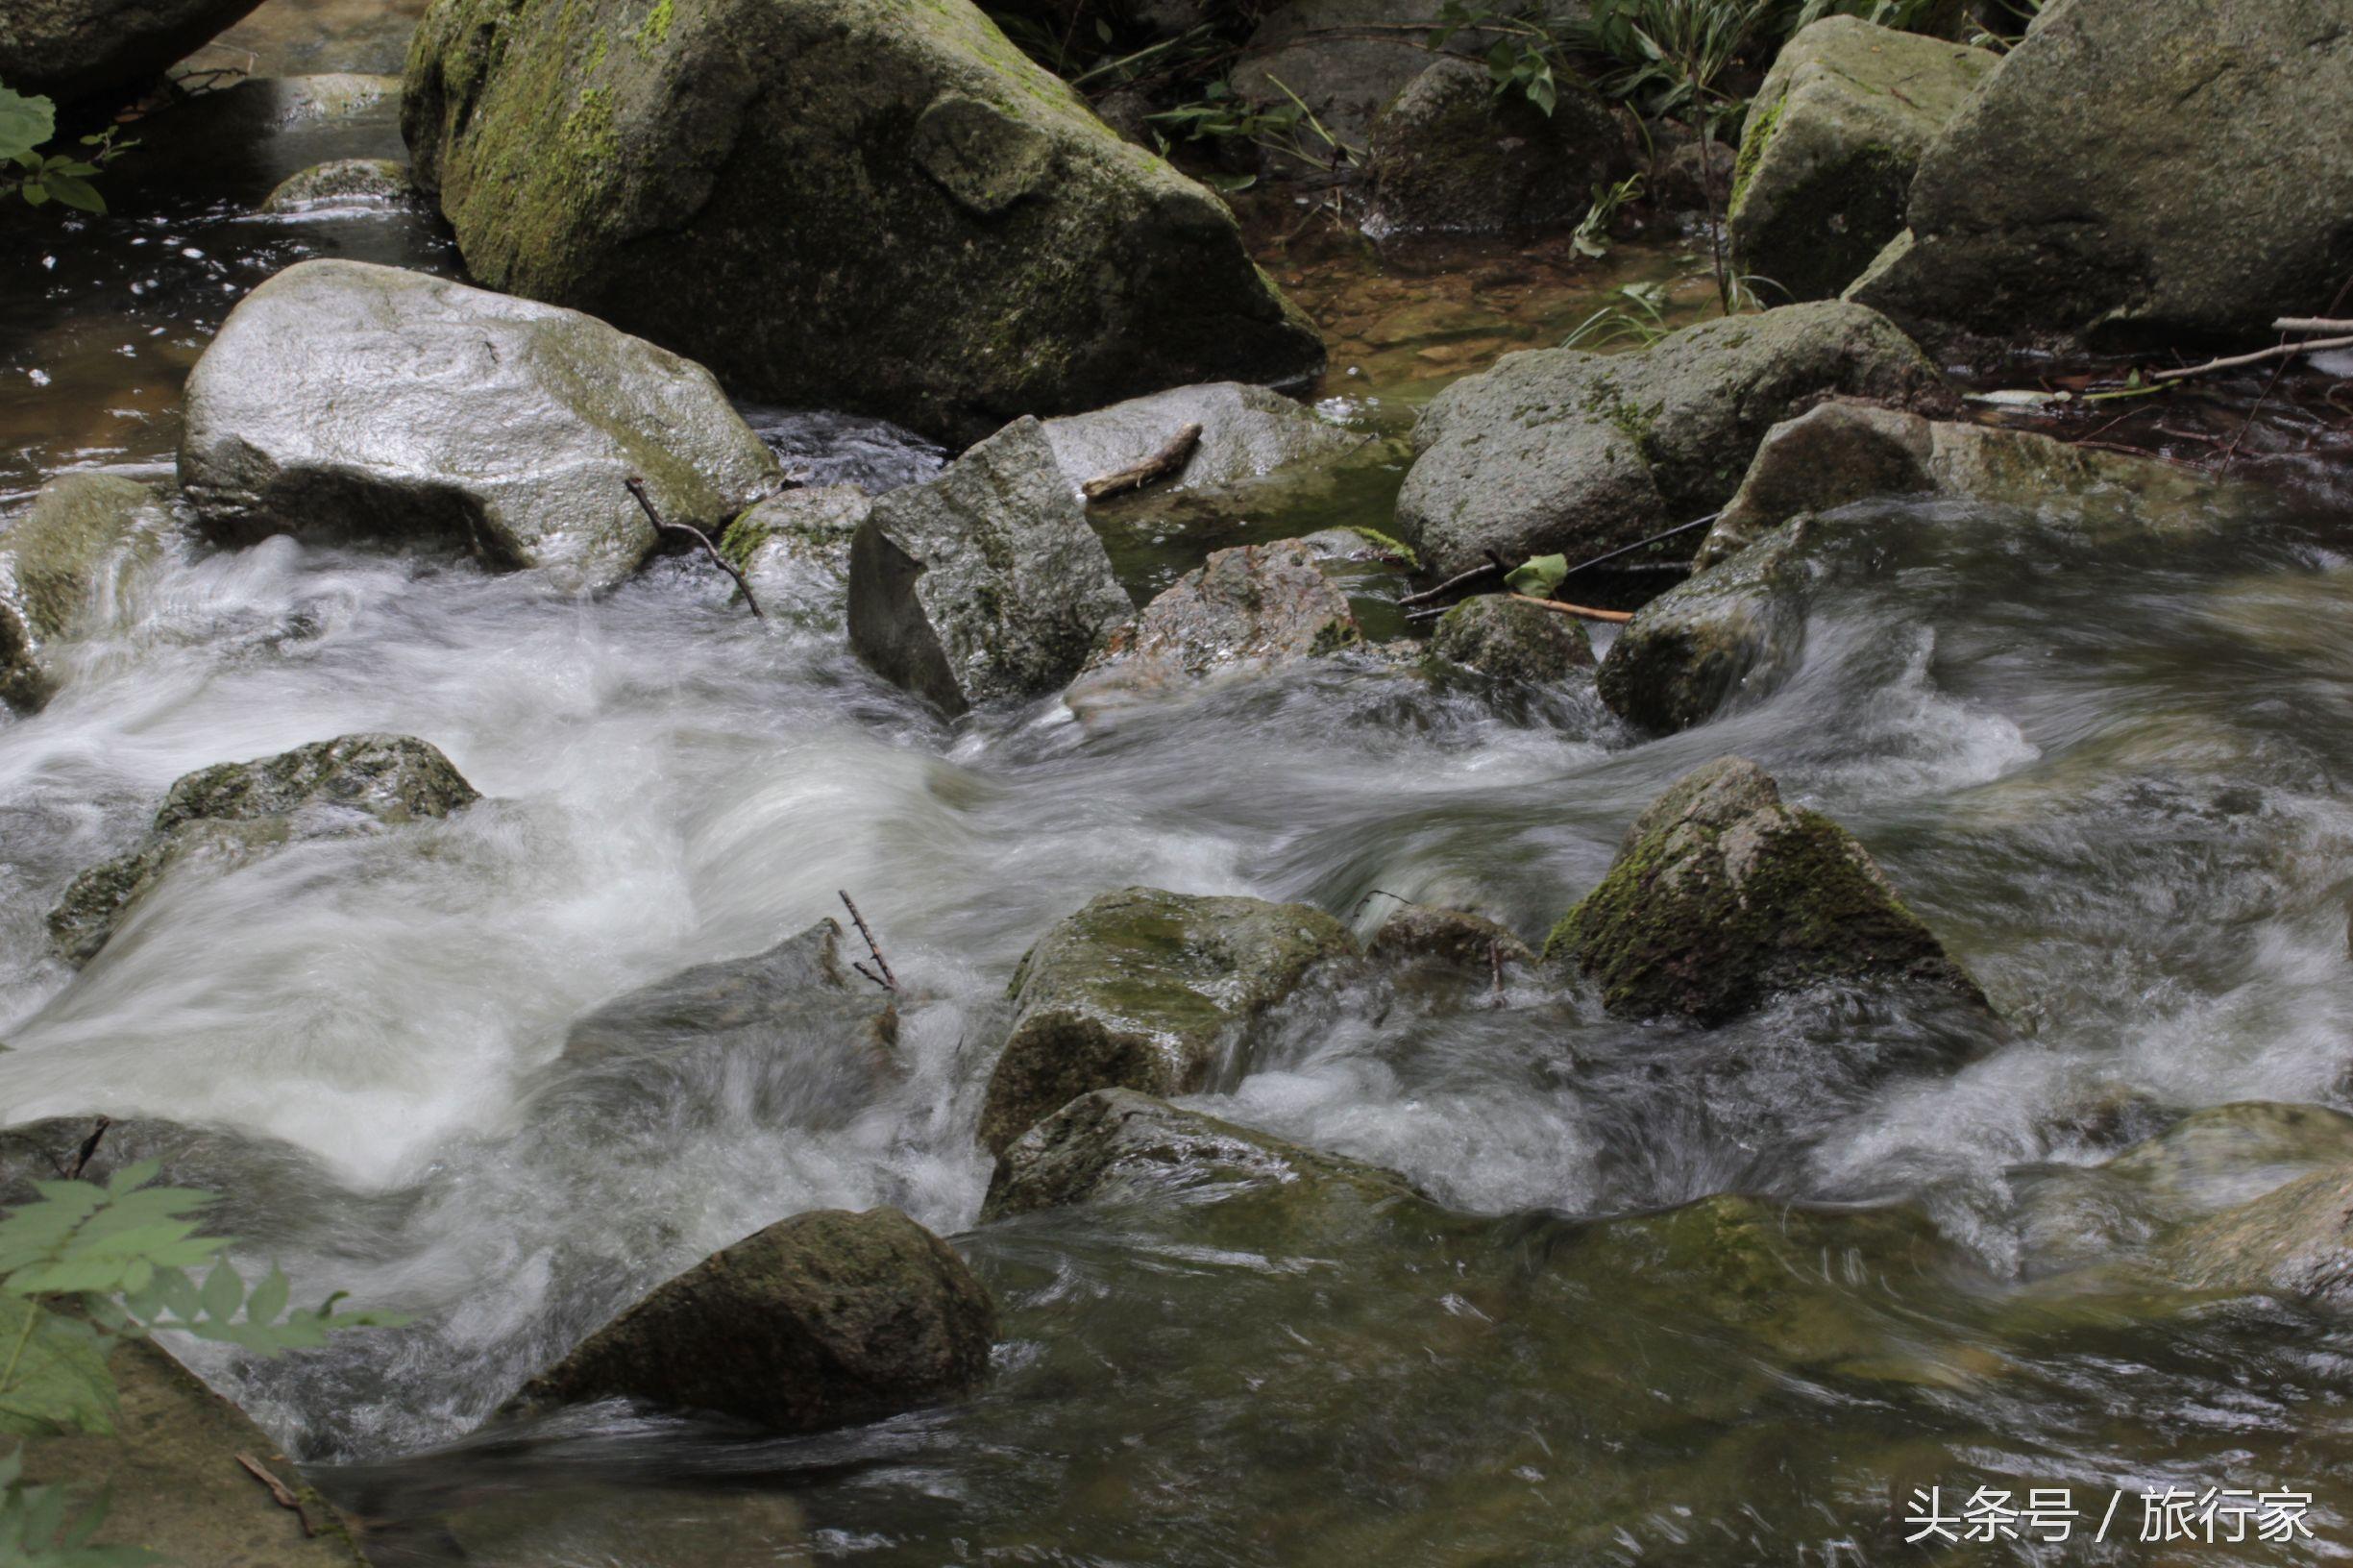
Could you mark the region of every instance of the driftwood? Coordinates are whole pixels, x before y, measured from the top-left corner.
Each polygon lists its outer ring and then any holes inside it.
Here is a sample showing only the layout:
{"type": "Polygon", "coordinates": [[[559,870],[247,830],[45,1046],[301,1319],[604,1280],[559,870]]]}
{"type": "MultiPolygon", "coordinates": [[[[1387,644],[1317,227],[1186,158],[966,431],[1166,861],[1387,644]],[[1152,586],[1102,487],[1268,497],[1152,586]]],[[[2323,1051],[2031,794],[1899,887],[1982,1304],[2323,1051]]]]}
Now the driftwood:
{"type": "Polygon", "coordinates": [[[684,534],[698,544],[714,564],[733,579],[755,617],[764,621],[765,616],[748,583],[741,573],[722,555],[713,543],[700,529],[687,524],[668,522],[659,515],[647,492],[642,477],[631,476],[624,481],[655,530],[684,534]]]}
{"type": "Polygon", "coordinates": [[[1140,462],[1086,482],[1081,488],[1085,499],[1093,502],[1145,487],[1175,473],[1189,460],[1202,438],[1202,426],[1191,423],[1181,429],[1159,450],[1140,462]]]}
{"type": "Polygon", "coordinates": [[[267,1488],[277,1505],[295,1513],[306,1539],[315,1536],[316,1531],[298,1496],[277,1477],[250,1454],[239,1452],[234,1455],[236,1462],[267,1488]]]}
{"type": "Polygon", "coordinates": [[[896,993],[899,989],[895,977],[866,920],[846,890],[840,890],[839,895],[851,917],[880,972],[870,971],[864,966],[853,961],[852,966],[860,974],[888,992],[896,993]]]}
{"type": "Polygon", "coordinates": [[[2294,357],[2312,352],[2353,348],[2353,334],[2281,344],[2266,350],[2214,359],[2201,364],[2183,368],[2150,372],[2148,378],[2150,381],[2172,381],[2226,370],[2294,357]]]}
{"type": "Polygon", "coordinates": [[[2353,333],[2353,319],[2313,318],[2287,317],[2276,320],[2272,325],[2274,330],[2284,331],[2318,332],[2332,334],[2353,333]]]}
{"type": "Polygon", "coordinates": [[[1521,594],[1514,593],[1507,596],[1512,600],[1536,606],[1555,613],[1605,624],[1622,625],[1632,620],[1632,613],[1589,607],[1521,594]]]}

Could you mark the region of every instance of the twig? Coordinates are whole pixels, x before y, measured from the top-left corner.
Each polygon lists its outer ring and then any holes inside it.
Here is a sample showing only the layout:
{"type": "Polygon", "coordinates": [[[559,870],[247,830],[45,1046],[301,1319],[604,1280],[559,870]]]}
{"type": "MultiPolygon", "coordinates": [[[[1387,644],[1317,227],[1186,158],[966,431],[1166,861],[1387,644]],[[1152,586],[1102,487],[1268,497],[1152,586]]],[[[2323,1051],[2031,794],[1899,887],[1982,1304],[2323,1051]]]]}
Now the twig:
{"type": "Polygon", "coordinates": [[[1185,464],[1200,442],[1203,428],[1197,423],[1185,426],[1158,451],[1139,462],[1086,482],[1081,488],[1086,501],[1094,502],[1130,491],[1141,489],[1175,472],[1185,464]]]}
{"type": "Polygon", "coordinates": [[[62,1169],[61,1174],[68,1180],[79,1180],[89,1163],[95,1154],[107,1131],[112,1124],[111,1119],[105,1115],[98,1115],[90,1131],[72,1159],[62,1169]]]}
{"type": "Polygon", "coordinates": [[[2337,349],[2353,348],[2353,334],[2347,336],[2303,340],[2247,354],[2218,358],[2197,365],[2178,369],[2150,372],[2147,379],[2153,381],[2170,381],[2229,369],[2268,362],[2275,359],[2292,359],[2304,354],[2337,349]]]}
{"type": "MultiPolygon", "coordinates": [[[[1716,512],[1646,537],[1580,562],[1564,571],[1563,578],[1683,533],[1714,524],[1723,513],[1716,512]]],[[[1397,600],[1401,608],[1428,603],[1462,584],[1507,571],[1501,559],[1489,551],[1489,564],[1466,571],[1426,591],[1397,600]]]]}
{"type": "Polygon", "coordinates": [[[1388,897],[1402,904],[1410,905],[1411,900],[1384,889],[1376,888],[1370,890],[1354,907],[1351,912],[1351,919],[1360,913],[1373,897],[1380,896],[1388,897]]]}
{"type": "Polygon", "coordinates": [[[896,993],[899,988],[894,974],[868,923],[846,890],[841,890],[839,895],[851,917],[879,970],[879,975],[869,971],[853,961],[853,968],[886,991],[896,993]]]}
{"type": "Polygon", "coordinates": [[[1607,624],[1626,624],[1633,618],[1631,612],[1606,610],[1579,605],[1517,593],[1507,596],[1514,600],[1527,603],[1559,614],[1607,624]]]}
{"type": "Polygon", "coordinates": [[[1503,970],[1503,953],[1499,940],[1490,939],[1488,945],[1492,978],[1491,1009],[1505,1006],[1505,986],[1503,970]]]}
{"type": "Polygon", "coordinates": [[[237,1463],[267,1488],[278,1506],[295,1512],[306,1538],[315,1537],[316,1531],[299,1497],[278,1478],[250,1454],[239,1452],[234,1455],[237,1463]]]}
{"type": "Polygon", "coordinates": [[[2272,326],[2275,331],[2334,333],[2353,333],[2353,320],[2323,318],[2304,318],[2288,317],[2275,320],[2272,326]]]}
{"type": "Polygon", "coordinates": [[[1397,601],[1400,607],[1409,607],[1428,603],[1463,585],[1500,573],[1501,569],[1494,561],[1470,569],[1445,580],[1431,588],[1403,598],[1397,601]]]}
{"type": "Polygon", "coordinates": [[[658,513],[649,496],[642,477],[630,476],[624,482],[656,531],[683,533],[697,542],[713,563],[733,579],[755,617],[764,621],[766,617],[744,575],[725,559],[706,534],[691,525],[665,521],[658,513]]]}

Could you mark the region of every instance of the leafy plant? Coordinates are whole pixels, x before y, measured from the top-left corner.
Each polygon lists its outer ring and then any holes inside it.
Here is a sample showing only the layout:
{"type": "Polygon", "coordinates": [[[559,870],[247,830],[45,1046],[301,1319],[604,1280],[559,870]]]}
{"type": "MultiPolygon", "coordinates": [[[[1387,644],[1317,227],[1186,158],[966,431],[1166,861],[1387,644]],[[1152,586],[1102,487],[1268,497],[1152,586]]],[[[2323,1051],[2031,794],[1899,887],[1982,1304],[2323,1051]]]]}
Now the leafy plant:
{"type": "Polygon", "coordinates": [[[1572,244],[1577,253],[1597,259],[1607,254],[1611,227],[1620,207],[1642,196],[1643,176],[1637,173],[1607,185],[1597,184],[1592,186],[1593,203],[1571,235],[1572,244]]]}
{"type": "Polygon", "coordinates": [[[1628,284],[1618,291],[1628,304],[1604,307],[1590,314],[1563,338],[1560,347],[1597,350],[1630,342],[1645,348],[1674,331],[1663,313],[1664,289],[1658,284],[1628,284]]]}
{"type": "Polygon", "coordinates": [[[1558,72],[1567,73],[1568,41],[1547,22],[1540,10],[1499,11],[1465,0],[1448,0],[1439,12],[1427,46],[1434,52],[1443,50],[1458,36],[1471,31],[1492,38],[1483,56],[1495,92],[1500,99],[1517,91],[1549,116],[1558,105],[1558,72]]]}
{"type": "Polygon", "coordinates": [[[66,207],[99,214],[106,210],[105,199],[89,181],[104,165],[130,149],[135,142],[118,142],[115,127],[79,139],[87,151],[79,155],[44,154],[38,150],[55,134],[55,105],[46,97],[20,94],[0,85],[0,162],[17,166],[0,181],[0,199],[16,192],[31,206],[40,207],[54,200],[66,207]]]}
{"type": "MultiPolygon", "coordinates": [[[[1288,101],[1270,105],[1253,104],[1224,80],[1209,83],[1201,99],[1147,117],[1190,140],[1238,140],[1329,170],[1360,159],[1360,150],[1339,139],[1285,83],[1269,74],[1267,79],[1288,101]]],[[[1250,182],[1244,176],[1238,181],[1213,182],[1227,189],[1238,189],[1250,182]]]]}
{"type": "Polygon", "coordinates": [[[1552,554],[1531,558],[1505,575],[1504,582],[1513,592],[1543,599],[1551,599],[1568,573],[1568,564],[1563,554],[1552,554]]]}

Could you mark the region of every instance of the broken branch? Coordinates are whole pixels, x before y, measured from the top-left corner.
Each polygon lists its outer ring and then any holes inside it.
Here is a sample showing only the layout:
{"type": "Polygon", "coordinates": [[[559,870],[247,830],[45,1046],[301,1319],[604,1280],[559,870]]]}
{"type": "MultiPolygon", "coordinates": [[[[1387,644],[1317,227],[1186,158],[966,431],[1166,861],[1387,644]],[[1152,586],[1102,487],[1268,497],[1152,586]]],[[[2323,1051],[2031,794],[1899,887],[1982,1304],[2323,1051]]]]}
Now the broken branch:
{"type": "Polygon", "coordinates": [[[1158,451],[1136,464],[1086,482],[1081,488],[1086,501],[1092,502],[1145,487],[1174,473],[1188,461],[1202,437],[1202,426],[1191,423],[1181,429],[1158,451]]]}
{"type": "Polygon", "coordinates": [[[282,1507],[295,1512],[306,1538],[315,1536],[315,1530],[299,1497],[278,1478],[250,1454],[239,1452],[234,1455],[236,1462],[268,1489],[274,1501],[282,1507]]]}
{"type": "Polygon", "coordinates": [[[713,563],[733,579],[755,617],[764,621],[765,616],[748,583],[741,573],[722,555],[708,536],[699,528],[687,524],[667,522],[658,513],[648,494],[642,477],[630,476],[624,482],[657,532],[682,533],[697,543],[713,563]]]}
{"type": "Polygon", "coordinates": [[[860,973],[887,991],[895,993],[899,991],[895,977],[866,920],[846,890],[840,890],[839,895],[851,917],[880,972],[876,975],[853,961],[853,966],[860,973]]]}
{"type": "Polygon", "coordinates": [[[2333,333],[2353,333],[2353,319],[2311,318],[2287,317],[2276,320],[2272,325],[2275,331],[2333,333]]]}
{"type": "Polygon", "coordinates": [[[2147,379],[2152,381],[2171,381],[2235,368],[2292,357],[2309,353],[2337,349],[2353,348],[2353,335],[2280,344],[2266,350],[2214,359],[2202,364],[2178,369],[2150,372],[2147,379]]]}
{"type": "Polygon", "coordinates": [[[1514,593],[1507,596],[1512,600],[1533,605],[1555,613],[1607,624],[1626,624],[1633,618],[1631,612],[1600,609],[1514,593]]]}

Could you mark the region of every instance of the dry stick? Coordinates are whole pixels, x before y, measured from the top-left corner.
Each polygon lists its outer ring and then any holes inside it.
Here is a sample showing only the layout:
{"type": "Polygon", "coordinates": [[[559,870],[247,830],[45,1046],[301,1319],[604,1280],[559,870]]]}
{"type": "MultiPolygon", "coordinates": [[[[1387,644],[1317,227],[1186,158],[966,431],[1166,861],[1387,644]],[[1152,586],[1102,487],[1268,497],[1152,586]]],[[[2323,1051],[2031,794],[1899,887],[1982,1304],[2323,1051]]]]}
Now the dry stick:
{"type": "Polygon", "coordinates": [[[884,989],[895,993],[899,990],[894,974],[869,925],[846,890],[840,890],[839,895],[851,917],[880,972],[879,976],[866,970],[863,966],[852,963],[859,972],[884,989]]]}
{"type": "Polygon", "coordinates": [[[624,482],[658,533],[664,531],[683,533],[699,544],[714,564],[733,579],[755,617],[764,621],[765,616],[748,583],[741,573],[722,555],[713,543],[700,529],[687,524],[667,522],[657,512],[648,494],[642,477],[630,476],[624,482]]]}
{"type": "Polygon", "coordinates": [[[300,1499],[278,1478],[250,1454],[239,1452],[233,1455],[237,1462],[267,1488],[278,1506],[295,1512],[306,1538],[315,1536],[315,1531],[300,1499]]]}
{"type": "Polygon", "coordinates": [[[1184,465],[1199,443],[1203,432],[1200,424],[1190,424],[1181,429],[1158,451],[1137,463],[1086,482],[1081,488],[1086,501],[1092,502],[1144,487],[1174,473],[1184,465]]]}
{"type": "Polygon", "coordinates": [[[96,1118],[91,1131],[81,1144],[73,1159],[62,1168],[62,1174],[66,1180],[79,1180],[95,1153],[107,1131],[112,1124],[111,1119],[104,1115],[96,1118]]]}
{"type": "Polygon", "coordinates": [[[1507,596],[1514,600],[1527,603],[1559,614],[1607,624],[1626,624],[1633,618],[1631,612],[1606,610],[1579,605],[1522,594],[1514,593],[1507,596]]]}
{"type": "Polygon", "coordinates": [[[1497,563],[1489,562],[1458,574],[1427,590],[1402,598],[1397,601],[1400,607],[1409,607],[1428,603],[1465,584],[1498,574],[1503,570],[1497,563]]]}
{"type": "Polygon", "coordinates": [[[2353,320],[2323,318],[2303,318],[2288,317],[2275,320],[2272,324],[2274,331],[2335,333],[2353,333],[2353,320]]]}
{"type": "Polygon", "coordinates": [[[2290,359],[2308,353],[2353,347],[2353,335],[2339,337],[2304,340],[2238,355],[2218,358],[2198,365],[2178,369],[2150,372],[2148,378],[2151,381],[2171,381],[2223,370],[2268,362],[2275,359],[2290,359]]]}

